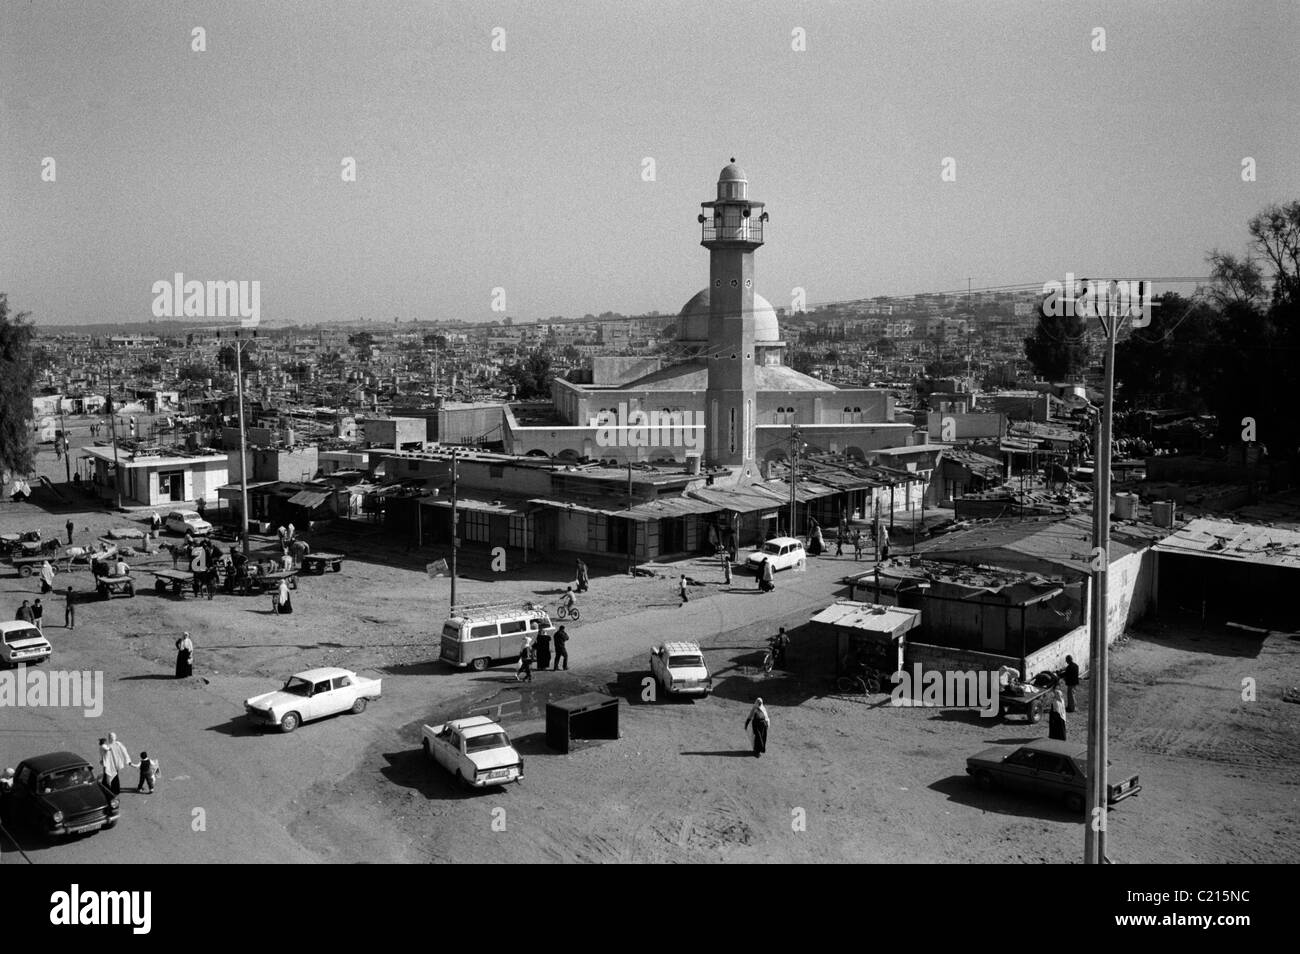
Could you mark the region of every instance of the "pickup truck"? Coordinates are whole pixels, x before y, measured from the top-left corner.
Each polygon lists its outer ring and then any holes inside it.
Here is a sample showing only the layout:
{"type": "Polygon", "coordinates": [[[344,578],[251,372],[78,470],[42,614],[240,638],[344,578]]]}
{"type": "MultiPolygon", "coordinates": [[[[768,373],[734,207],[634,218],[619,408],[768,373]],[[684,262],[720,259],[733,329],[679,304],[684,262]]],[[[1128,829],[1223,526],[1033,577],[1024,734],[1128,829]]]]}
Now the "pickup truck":
{"type": "Polygon", "coordinates": [[[362,677],[351,671],[340,668],[328,667],[303,671],[289,678],[281,689],[249,698],[244,704],[246,714],[251,721],[260,726],[275,726],[285,733],[293,732],[301,723],[348,711],[358,715],[365,710],[368,700],[381,697],[381,680],[362,677]]]}

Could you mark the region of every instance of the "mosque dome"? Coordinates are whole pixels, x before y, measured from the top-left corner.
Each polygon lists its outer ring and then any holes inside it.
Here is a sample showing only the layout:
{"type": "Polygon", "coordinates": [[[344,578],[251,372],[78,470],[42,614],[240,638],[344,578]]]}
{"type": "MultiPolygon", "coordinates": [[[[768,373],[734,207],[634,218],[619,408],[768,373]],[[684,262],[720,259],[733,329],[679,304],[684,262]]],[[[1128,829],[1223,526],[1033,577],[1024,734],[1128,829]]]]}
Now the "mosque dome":
{"type": "MultiPolygon", "coordinates": [[[[706,344],[709,338],[708,325],[710,314],[710,288],[705,288],[692,297],[681,310],[678,324],[677,341],[684,344],[706,344]]],[[[754,328],[756,344],[775,343],[781,340],[777,316],[774,308],[764,297],[754,293],[754,328]]]]}
{"type": "Polygon", "coordinates": [[[719,182],[730,181],[741,181],[748,182],[747,176],[742,168],[733,159],[728,165],[723,168],[719,176],[719,182]]]}

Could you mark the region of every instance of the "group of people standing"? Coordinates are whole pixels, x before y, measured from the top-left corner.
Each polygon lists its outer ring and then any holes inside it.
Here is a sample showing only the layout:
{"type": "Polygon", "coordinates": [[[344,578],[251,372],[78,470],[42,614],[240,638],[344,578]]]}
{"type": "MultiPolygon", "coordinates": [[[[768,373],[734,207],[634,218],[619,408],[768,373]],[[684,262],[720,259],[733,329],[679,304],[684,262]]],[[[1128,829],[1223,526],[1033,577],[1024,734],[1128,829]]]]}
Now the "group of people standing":
{"type": "Polygon", "coordinates": [[[551,667],[552,657],[552,641],[554,645],[554,670],[558,671],[562,668],[567,671],[569,658],[567,648],[569,636],[564,626],[560,626],[552,635],[543,630],[534,638],[526,637],[522,645],[517,665],[516,681],[531,682],[534,664],[540,670],[544,671],[551,667]]]}

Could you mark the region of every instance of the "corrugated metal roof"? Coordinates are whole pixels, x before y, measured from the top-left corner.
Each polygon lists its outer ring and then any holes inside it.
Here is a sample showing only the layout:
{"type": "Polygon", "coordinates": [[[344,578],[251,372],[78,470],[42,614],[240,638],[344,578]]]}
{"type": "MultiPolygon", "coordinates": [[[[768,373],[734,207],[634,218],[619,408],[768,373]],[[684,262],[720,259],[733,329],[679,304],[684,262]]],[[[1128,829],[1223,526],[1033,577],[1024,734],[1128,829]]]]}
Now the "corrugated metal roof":
{"type": "Polygon", "coordinates": [[[303,507],[307,509],[313,509],[325,503],[331,495],[331,492],[327,492],[308,490],[302,490],[295,494],[287,500],[287,503],[303,507]]]}
{"type": "Polygon", "coordinates": [[[839,600],[812,617],[812,622],[862,630],[896,637],[916,627],[920,623],[921,611],[899,607],[885,607],[851,600],[839,600]]]}
{"type": "Polygon", "coordinates": [[[1246,563],[1288,568],[1300,568],[1300,532],[1274,527],[1251,525],[1202,518],[1194,520],[1185,527],[1162,540],[1154,547],[1158,552],[1210,557],[1246,563]]]}

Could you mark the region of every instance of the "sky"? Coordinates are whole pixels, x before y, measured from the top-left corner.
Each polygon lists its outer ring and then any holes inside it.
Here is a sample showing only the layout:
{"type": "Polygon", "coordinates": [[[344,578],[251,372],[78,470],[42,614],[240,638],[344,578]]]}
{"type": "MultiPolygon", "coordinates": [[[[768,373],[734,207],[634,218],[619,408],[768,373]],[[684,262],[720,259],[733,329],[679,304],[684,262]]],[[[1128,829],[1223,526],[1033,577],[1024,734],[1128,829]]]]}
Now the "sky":
{"type": "Polygon", "coordinates": [[[718,171],[735,155],[770,214],[766,245],[756,253],[756,289],[779,308],[801,289],[809,303],[1065,279],[1066,272],[1108,278],[1205,275],[1208,250],[1245,251],[1248,218],[1269,203],[1300,199],[1300,4],[1288,1],[1231,3],[857,0],[853,2],[533,2],[357,0],[67,3],[9,0],[0,7],[0,290],[41,324],[150,320],[154,283],[182,272],[187,280],[260,281],[263,322],[538,319],[609,311],[674,313],[708,281],[707,252],[699,246],[698,203],[713,198],[718,171]],[[342,181],[344,157],[356,159],[356,182],[342,181]],[[1255,181],[1242,181],[1243,158],[1255,159],[1255,181]],[[206,51],[192,50],[194,27],[205,30],[206,51]],[[942,181],[944,159],[955,159],[955,181],[942,181]],[[45,158],[54,158],[55,181],[42,181],[45,158]]]}

